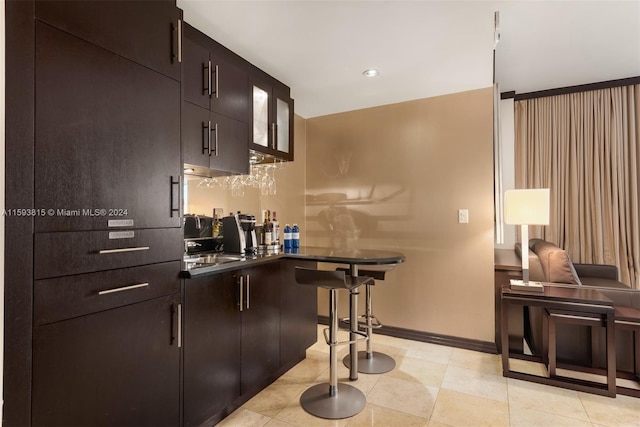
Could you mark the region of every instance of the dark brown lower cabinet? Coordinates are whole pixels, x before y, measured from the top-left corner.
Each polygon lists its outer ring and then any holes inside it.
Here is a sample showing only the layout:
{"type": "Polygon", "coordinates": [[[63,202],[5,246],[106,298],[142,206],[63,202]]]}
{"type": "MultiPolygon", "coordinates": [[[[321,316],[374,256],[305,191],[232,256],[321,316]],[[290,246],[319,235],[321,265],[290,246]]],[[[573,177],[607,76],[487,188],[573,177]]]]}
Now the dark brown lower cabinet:
{"type": "Polygon", "coordinates": [[[279,262],[275,261],[244,269],[184,280],[185,305],[184,314],[184,426],[197,426],[205,422],[216,423],[279,376],[280,360],[281,271],[279,262]]]}
{"type": "Polygon", "coordinates": [[[280,351],[281,367],[288,367],[306,357],[306,350],[317,341],[317,326],[318,322],[317,309],[317,288],[313,286],[299,285],[295,279],[295,266],[310,268],[316,268],[318,263],[310,261],[290,260],[281,260],[281,303],[280,326],[280,351]]]}
{"type": "Polygon", "coordinates": [[[241,390],[242,394],[257,392],[273,381],[272,377],[280,366],[280,285],[281,279],[279,262],[271,262],[242,270],[244,286],[243,298],[244,304],[242,313],[241,390]]]}
{"type": "Polygon", "coordinates": [[[199,426],[214,415],[220,414],[220,419],[228,414],[227,407],[240,396],[241,313],[239,309],[240,291],[235,272],[225,272],[219,274],[184,280],[184,371],[184,396],[184,426],[199,426]]]}
{"type": "Polygon", "coordinates": [[[179,312],[180,294],[175,294],[34,328],[32,419],[32,426],[178,426],[180,422],[179,399],[180,383],[179,312]]]}

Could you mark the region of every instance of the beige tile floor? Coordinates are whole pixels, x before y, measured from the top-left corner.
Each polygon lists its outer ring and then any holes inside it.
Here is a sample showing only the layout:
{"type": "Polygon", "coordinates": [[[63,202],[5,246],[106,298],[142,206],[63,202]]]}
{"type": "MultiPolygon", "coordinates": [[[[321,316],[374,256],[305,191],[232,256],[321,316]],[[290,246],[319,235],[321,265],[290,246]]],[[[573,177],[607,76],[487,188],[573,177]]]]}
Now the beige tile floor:
{"type": "MultiPolygon", "coordinates": [[[[500,356],[496,355],[377,335],[373,341],[374,349],[393,356],[398,364],[393,371],[380,375],[359,374],[359,380],[349,383],[366,393],[367,404],[363,412],[351,418],[332,421],[320,419],[306,413],[299,405],[299,396],[311,384],[328,381],[328,347],[322,338],[307,351],[307,358],[301,362],[219,424],[223,426],[287,427],[358,426],[404,427],[415,426],[442,427],[509,426],[513,427],[536,426],[550,427],[571,426],[640,426],[640,399],[620,395],[615,399],[502,377],[500,356]]],[[[340,363],[338,375],[340,381],[348,382],[348,370],[340,363]]],[[[340,361],[348,351],[346,347],[339,350],[340,361]]],[[[318,327],[320,337],[323,326],[318,327]]],[[[514,360],[514,370],[519,362],[514,360]]],[[[522,369],[532,369],[523,365],[522,369]]]]}

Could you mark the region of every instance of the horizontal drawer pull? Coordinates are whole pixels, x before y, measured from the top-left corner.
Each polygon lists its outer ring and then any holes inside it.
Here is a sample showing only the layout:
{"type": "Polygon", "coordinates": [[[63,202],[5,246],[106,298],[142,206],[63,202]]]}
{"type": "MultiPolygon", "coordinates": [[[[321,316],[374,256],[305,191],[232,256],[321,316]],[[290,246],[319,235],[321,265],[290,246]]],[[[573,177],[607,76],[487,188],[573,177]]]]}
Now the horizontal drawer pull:
{"type": "Polygon", "coordinates": [[[615,320],[615,322],[616,324],[627,325],[638,327],[640,327],[640,320],[638,321],[629,321],[619,320],[615,320]]]}
{"type": "Polygon", "coordinates": [[[581,320],[590,321],[595,323],[596,322],[600,322],[603,320],[599,317],[579,316],[580,315],[559,314],[553,313],[552,312],[551,317],[568,319],[581,320]]]}
{"type": "Polygon", "coordinates": [[[99,290],[98,295],[104,295],[119,292],[126,291],[138,288],[146,287],[149,286],[149,283],[141,283],[139,284],[138,284],[111,289],[107,290],[100,291],[99,290]]]}
{"type": "Polygon", "coordinates": [[[147,250],[151,249],[147,246],[143,246],[145,247],[135,247],[127,248],[113,249],[101,250],[97,252],[100,254],[106,254],[117,253],[130,252],[147,250]]]}

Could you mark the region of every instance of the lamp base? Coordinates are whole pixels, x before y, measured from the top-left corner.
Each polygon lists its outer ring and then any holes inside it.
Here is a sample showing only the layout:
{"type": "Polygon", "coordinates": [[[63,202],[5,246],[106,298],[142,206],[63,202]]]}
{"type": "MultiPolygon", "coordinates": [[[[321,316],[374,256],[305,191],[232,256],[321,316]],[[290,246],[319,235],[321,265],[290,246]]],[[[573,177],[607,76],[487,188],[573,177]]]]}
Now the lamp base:
{"type": "Polygon", "coordinates": [[[540,282],[530,281],[526,282],[522,280],[518,280],[510,279],[510,289],[515,290],[533,292],[544,292],[544,285],[540,282]]]}

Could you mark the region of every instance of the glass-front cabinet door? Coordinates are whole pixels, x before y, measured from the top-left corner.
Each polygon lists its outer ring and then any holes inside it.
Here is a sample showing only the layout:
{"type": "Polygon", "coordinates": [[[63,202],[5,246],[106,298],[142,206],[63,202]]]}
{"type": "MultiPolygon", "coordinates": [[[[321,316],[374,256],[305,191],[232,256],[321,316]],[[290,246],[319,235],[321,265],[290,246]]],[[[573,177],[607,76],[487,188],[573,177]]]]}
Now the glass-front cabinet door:
{"type": "Polygon", "coordinates": [[[268,91],[254,84],[253,87],[253,137],[252,141],[254,145],[266,148],[270,148],[269,139],[269,131],[270,127],[269,112],[270,96],[268,91]]]}
{"type": "Polygon", "coordinates": [[[293,121],[294,105],[289,93],[289,88],[274,79],[269,79],[267,75],[264,79],[253,78],[252,87],[253,98],[252,119],[253,134],[251,148],[256,151],[289,161],[293,160],[293,121]]]}
{"type": "Polygon", "coordinates": [[[274,92],[276,116],[276,130],[275,134],[276,138],[275,147],[278,152],[283,153],[292,157],[293,155],[292,148],[293,150],[293,102],[286,93],[281,93],[274,87],[274,92]]]}

